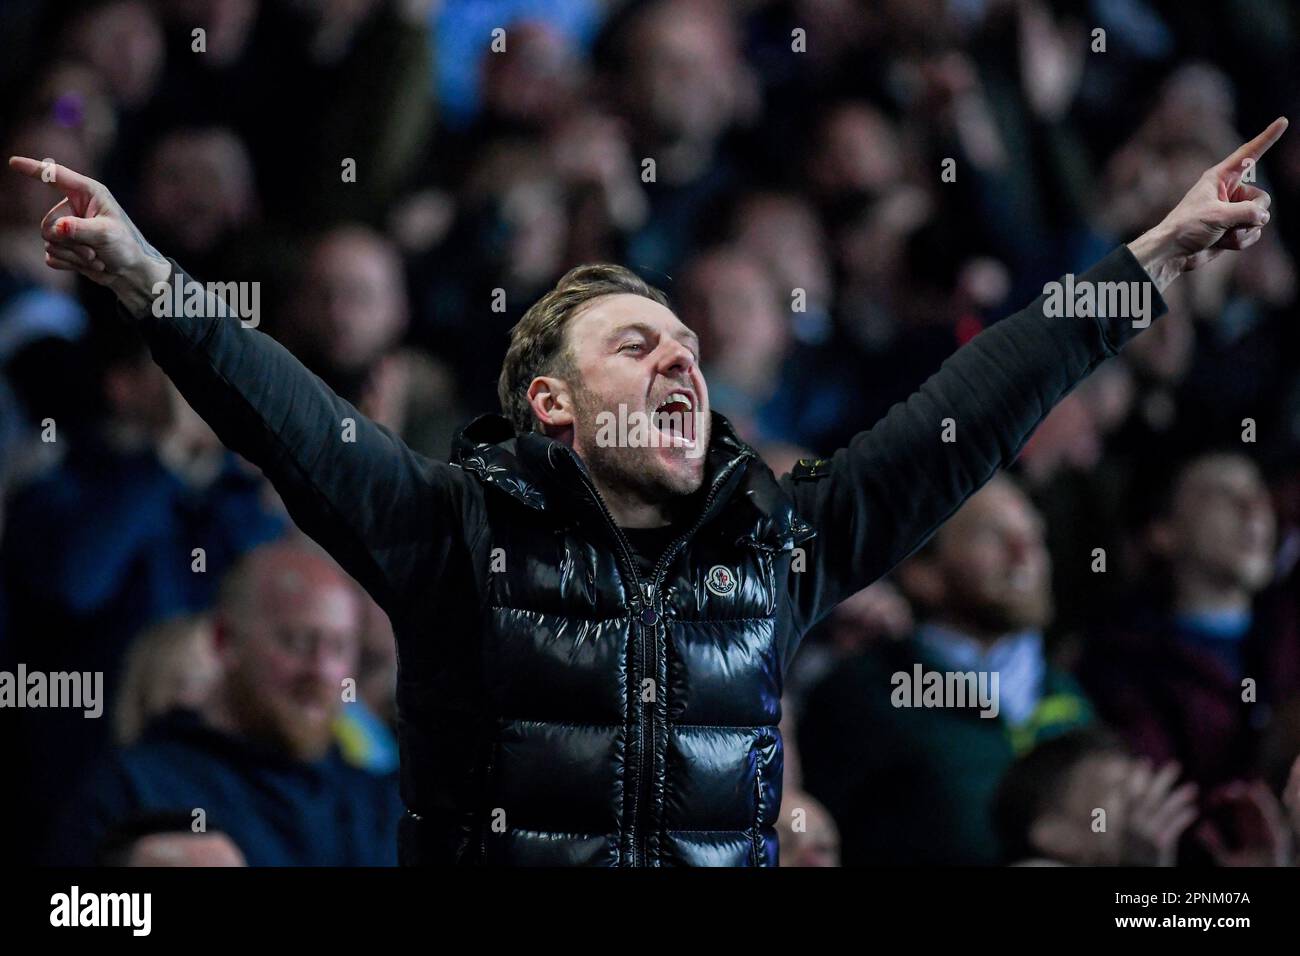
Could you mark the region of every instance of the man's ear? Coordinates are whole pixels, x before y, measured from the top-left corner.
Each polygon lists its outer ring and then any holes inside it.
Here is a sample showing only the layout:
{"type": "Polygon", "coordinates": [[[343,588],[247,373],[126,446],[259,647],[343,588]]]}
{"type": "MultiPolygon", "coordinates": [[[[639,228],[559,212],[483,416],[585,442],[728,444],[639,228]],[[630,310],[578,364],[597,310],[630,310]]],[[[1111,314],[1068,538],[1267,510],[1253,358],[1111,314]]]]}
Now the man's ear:
{"type": "Polygon", "coordinates": [[[528,401],[536,417],[548,431],[571,428],[574,424],[575,412],[572,396],[567,384],[562,379],[546,376],[539,376],[532,381],[527,392],[528,401]]]}

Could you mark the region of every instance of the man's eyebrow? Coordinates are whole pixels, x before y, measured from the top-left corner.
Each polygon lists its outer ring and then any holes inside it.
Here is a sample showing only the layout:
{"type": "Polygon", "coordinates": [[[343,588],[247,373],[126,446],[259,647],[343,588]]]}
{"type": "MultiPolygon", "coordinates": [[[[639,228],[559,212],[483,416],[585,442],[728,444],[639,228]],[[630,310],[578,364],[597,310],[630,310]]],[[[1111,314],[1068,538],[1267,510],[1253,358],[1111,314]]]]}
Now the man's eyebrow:
{"type": "Polygon", "coordinates": [[[647,324],[638,322],[628,322],[615,327],[607,334],[607,340],[611,341],[621,336],[630,331],[634,331],[647,335],[654,330],[647,324]]]}
{"type": "MultiPolygon", "coordinates": [[[[606,340],[611,341],[630,331],[635,331],[650,337],[659,335],[660,331],[651,325],[641,322],[630,322],[619,326],[612,330],[606,340]]],[[[691,344],[694,352],[698,355],[699,349],[699,339],[697,334],[688,327],[682,326],[683,331],[677,337],[688,340],[691,344]]]]}

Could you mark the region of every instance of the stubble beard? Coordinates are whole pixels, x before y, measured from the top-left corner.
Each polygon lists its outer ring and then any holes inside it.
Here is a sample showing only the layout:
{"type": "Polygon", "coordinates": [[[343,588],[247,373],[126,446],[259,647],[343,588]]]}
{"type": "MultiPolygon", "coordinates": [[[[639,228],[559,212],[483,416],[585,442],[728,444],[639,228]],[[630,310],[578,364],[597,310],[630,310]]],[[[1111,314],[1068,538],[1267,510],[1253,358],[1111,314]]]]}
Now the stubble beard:
{"type": "Polygon", "coordinates": [[[1049,586],[1045,585],[1031,593],[993,601],[976,597],[968,599],[964,609],[966,616],[986,634],[1005,635],[1031,629],[1040,631],[1049,624],[1053,613],[1053,601],[1049,586]]]}
{"type": "MultiPolygon", "coordinates": [[[[579,386],[574,392],[576,437],[583,450],[581,457],[596,483],[611,493],[652,503],[666,505],[676,503],[699,490],[703,479],[702,468],[677,469],[668,467],[661,456],[664,449],[653,447],[629,447],[602,445],[597,442],[599,415],[604,412],[619,413],[617,404],[603,400],[586,389],[579,386]]],[[[699,425],[700,433],[696,437],[706,449],[709,436],[709,423],[705,421],[699,425]]],[[[686,461],[686,448],[671,450],[686,461]]]]}
{"type": "MultiPolygon", "coordinates": [[[[337,714],[337,708],[329,707],[330,715],[322,720],[311,717],[302,712],[290,701],[269,699],[241,675],[232,675],[227,686],[229,706],[244,735],[285,752],[295,759],[307,762],[318,760],[328,752],[333,741],[333,721],[337,714]]],[[[324,702],[326,691],[322,686],[313,696],[324,702]]]]}

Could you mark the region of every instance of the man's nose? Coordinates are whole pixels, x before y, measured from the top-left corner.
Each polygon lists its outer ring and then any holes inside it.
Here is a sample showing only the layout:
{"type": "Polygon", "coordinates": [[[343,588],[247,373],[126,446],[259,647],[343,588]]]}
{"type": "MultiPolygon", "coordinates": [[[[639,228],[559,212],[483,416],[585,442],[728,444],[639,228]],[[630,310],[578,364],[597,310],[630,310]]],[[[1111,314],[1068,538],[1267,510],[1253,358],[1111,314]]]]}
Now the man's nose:
{"type": "Polygon", "coordinates": [[[337,651],[330,647],[327,641],[318,638],[310,642],[310,647],[302,654],[301,663],[304,670],[319,678],[323,679],[331,676],[336,669],[337,651]]]}
{"type": "Polygon", "coordinates": [[[695,364],[695,359],[691,350],[681,343],[673,340],[665,343],[664,353],[659,366],[661,372],[689,372],[695,364]]]}

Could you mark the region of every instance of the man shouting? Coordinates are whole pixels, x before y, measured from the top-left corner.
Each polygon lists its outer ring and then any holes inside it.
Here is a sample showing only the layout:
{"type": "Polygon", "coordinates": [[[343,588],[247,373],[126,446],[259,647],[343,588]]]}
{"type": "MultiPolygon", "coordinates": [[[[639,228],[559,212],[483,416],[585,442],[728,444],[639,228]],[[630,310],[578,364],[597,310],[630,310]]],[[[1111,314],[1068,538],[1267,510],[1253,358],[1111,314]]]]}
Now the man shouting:
{"type": "Polygon", "coordinates": [[[226,444],[265,470],[300,527],[325,547],[387,610],[397,636],[404,815],[399,848],[404,863],[637,865],[775,865],[782,776],[780,705],[784,674],[803,634],[835,606],[899,563],[1016,453],[1055,403],[1166,309],[1160,292],[1181,273],[1259,240],[1271,200],[1244,175],[1287,128],[1282,118],[1202,177],[1161,223],[1066,284],[1071,296],[1047,295],[971,340],[913,395],[831,458],[805,461],[779,480],[711,407],[694,337],[660,293],[620,266],[581,265],[531,307],[513,331],[498,386],[504,416],[482,416],[460,433],[449,465],[419,456],[334,394],[280,346],[211,296],[181,310],[174,305],[193,280],[146,242],[104,186],[64,167],[13,157],[16,171],[50,181],[63,197],[41,223],[49,266],[76,272],[112,290],[147,339],[155,359],[226,444]]]}

